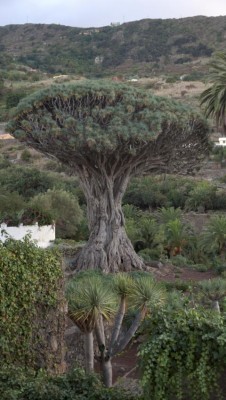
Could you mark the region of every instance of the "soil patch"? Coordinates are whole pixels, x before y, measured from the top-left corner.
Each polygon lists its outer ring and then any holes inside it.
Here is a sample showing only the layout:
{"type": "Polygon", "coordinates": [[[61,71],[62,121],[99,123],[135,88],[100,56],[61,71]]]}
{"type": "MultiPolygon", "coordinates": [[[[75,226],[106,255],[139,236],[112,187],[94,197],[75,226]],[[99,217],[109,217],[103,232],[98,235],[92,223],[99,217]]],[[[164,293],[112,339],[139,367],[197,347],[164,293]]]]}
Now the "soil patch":
{"type": "Polygon", "coordinates": [[[158,268],[148,267],[148,269],[154,276],[158,281],[174,282],[183,280],[184,281],[199,281],[209,279],[213,279],[211,278],[217,277],[217,273],[213,270],[209,270],[204,272],[197,271],[191,268],[187,267],[183,267],[179,268],[172,265],[166,264],[158,268]]]}

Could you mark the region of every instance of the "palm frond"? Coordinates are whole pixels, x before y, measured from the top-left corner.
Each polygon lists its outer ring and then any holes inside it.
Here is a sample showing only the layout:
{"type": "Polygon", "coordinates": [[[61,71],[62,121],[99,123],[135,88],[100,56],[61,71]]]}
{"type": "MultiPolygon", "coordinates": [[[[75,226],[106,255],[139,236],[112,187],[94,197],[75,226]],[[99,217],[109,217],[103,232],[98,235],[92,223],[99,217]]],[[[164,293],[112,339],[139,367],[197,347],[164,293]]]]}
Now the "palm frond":
{"type": "Polygon", "coordinates": [[[205,280],[199,283],[199,286],[202,292],[211,300],[219,300],[225,297],[226,297],[226,280],[225,280],[221,278],[214,278],[216,279],[206,280],[205,280]]]}
{"type": "Polygon", "coordinates": [[[130,308],[141,309],[145,307],[148,308],[152,308],[163,304],[166,298],[166,293],[165,289],[150,276],[145,276],[143,275],[138,278],[135,281],[133,289],[129,296],[130,304],[130,308]]]}
{"type": "Polygon", "coordinates": [[[131,276],[127,274],[122,272],[123,273],[119,273],[113,277],[112,286],[115,293],[120,297],[127,297],[131,291],[134,285],[134,282],[131,276]]]}
{"type": "Polygon", "coordinates": [[[76,279],[76,277],[69,282],[66,289],[66,297],[68,301],[68,306],[69,314],[75,323],[79,324],[91,330],[94,328],[99,315],[102,315],[104,319],[109,320],[111,319],[116,311],[117,301],[115,294],[110,290],[110,286],[105,279],[100,276],[93,275],[88,278],[82,279],[76,279]]]}

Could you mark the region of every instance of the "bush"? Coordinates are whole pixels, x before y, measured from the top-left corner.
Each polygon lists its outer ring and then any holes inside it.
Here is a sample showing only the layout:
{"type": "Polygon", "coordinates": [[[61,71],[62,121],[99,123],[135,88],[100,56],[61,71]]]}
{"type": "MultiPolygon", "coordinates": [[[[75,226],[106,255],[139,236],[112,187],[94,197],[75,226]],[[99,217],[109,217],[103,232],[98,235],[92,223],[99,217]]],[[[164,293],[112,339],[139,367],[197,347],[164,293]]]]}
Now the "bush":
{"type": "Polygon", "coordinates": [[[158,248],[151,248],[153,249],[147,248],[143,248],[145,249],[140,250],[138,254],[142,257],[144,261],[148,263],[154,260],[158,260],[161,259],[162,255],[162,250],[161,246],[156,247],[158,248]]]}
{"type": "Polygon", "coordinates": [[[17,106],[20,100],[28,94],[25,93],[20,91],[18,92],[14,91],[16,92],[9,93],[6,97],[6,108],[9,109],[10,109],[17,106]]]}
{"type": "Polygon", "coordinates": [[[26,370],[12,366],[8,367],[2,366],[0,370],[0,394],[1,400],[120,400],[143,400],[125,391],[117,388],[108,389],[104,388],[96,375],[85,375],[84,371],[78,368],[75,368],[66,375],[55,377],[48,376],[44,371],[39,371],[38,374],[31,370],[26,369],[26,370]]]}
{"type": "Polygon", "coordinates": [[[216,313],[199,309],[177,309],[173,312],[172,310],[155,313],[149,321],[149,327],[146,324],[147,342],[142,345],[139,354],[141,358],[142,371],[142,382],[144,389],[145,399],[160,400],[181,399],[190,394],[189,398],[194,399],[205,400],[210,399],[211,394],[219,395],[216,397],[221,399],[219,387],[219,379],[222,372],[226,367],[226,326],[225,319],[216,313]]]}
{"type": "Polygon", "coordinates": [[[193,188],[189,193],[189,197],[187,200],[185,205],[187,210],[190,210],[197,211],[201,208],[202,208],[204,212],[206,210],[210,210],[214,209],[214,205],[216,201],[216,195],[217,187],[212,185],[212,184],[202,181],[204,182],[199,182],[196,187],[193,188]]]}
{"type": "Polygon", "coordinates": [[[64,190],[60,190],[52,189],[54,190],[49,190],[45,193],[39,194],[30,200],[30,208],[38,213],[49,215],[52,221],[54,220],[56,223],[56,231],[57,237],[64,238],[75,238],[77,231],[79,225],[82,220],[83,213],[78,203],[77,197],[70,193],[64,190]]]}
{"type": "Polygon", "coordinates": [[[0,196],[0,223],[4,222],[8,224],[9,225],[18,225],[20,221],[21,217],[21,216],[26,205],[24,200],[22,196],[15,192],[10,192],[3,190],[2,189],[0,196]]]}
{"type": "Polygon", "coordinates": [[[185,257],[181,255],[177,255],[173,257],[172,256],[171,263],[174,265],[180,267],[186,267],[189,263],[186,257],[185,257]]]}
{"type": "Polygon", "coordinates": [[[27,149],[25,149],[21,154],[21,160],[25,162],[27,162],[31,161],[31,156],[32,158],[30,151],[27,149]]]}
{"type": "Polygon", "coordinates": [[[17,192],[25,198],[28,199],[32,197],[41,192],[46,192],[50,188],[54,187],[57,182],[57,179],[46,173],[37,170],[33,168],[15,167],[10,167],[6,170],[0,170],[0,185],[10,192],[17,192]]]}
{"type": "Polygon", "coordinates": [[[52,307],[56,306],[59,285],[59,281],[62,276],[60,261],[58,256],[50,250],[45,250],[38,248],[26,238],[22,241],[7,240],[4,245],[0,242],[0,251],[1,255],[0,262],[0,328],[1,336],[0,345],[1,363],[20,363],[26,365],[35,365],[37,357],[37,349],[38,343],[43,346],[39,329],[35,323],[36,318],[38,313],[43,316],[52,307]],[[42,314],[42,306],[45,313],[42,314]]]}

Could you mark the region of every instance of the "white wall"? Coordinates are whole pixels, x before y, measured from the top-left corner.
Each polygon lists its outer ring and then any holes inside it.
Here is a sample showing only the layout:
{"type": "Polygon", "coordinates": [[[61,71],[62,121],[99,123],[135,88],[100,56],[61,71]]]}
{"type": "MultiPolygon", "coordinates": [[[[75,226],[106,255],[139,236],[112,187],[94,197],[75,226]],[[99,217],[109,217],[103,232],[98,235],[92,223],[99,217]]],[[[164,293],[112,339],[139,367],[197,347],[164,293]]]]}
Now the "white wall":
{"type": "Polygon", "coordinates": [[[9,237],[16,240],[20,240],[24,238],[25,235],[30,234],[31,236],[31,240],[36,242],[39,248],[40,247],[45,248],[49,246],[51,241],[55,241],[55,225],[51,225],[39,226],[37,222],[35,225],[24,225],[22,224],[17,227],[9,227],[5,224],[3,222],[0,226],[0,240],[4,243],[7,238],[9,237]]]}
{"type": "Polygon", "coordinates": [[[217,146],[221,146],[225,147],[226,145],[226,137],[220,137],[218,140],[218,142],[215,142],[216,147],[217,146]]]}

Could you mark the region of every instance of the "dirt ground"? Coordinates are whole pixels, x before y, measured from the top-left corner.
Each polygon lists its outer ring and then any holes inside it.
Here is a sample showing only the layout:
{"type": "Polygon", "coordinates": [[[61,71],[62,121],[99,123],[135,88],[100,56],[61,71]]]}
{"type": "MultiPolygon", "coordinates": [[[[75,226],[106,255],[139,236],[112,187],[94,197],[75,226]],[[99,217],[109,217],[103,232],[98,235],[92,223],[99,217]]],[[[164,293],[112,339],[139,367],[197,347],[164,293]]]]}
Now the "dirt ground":
{"type": "Polygon", "coordinates": [[[180,268],[170,265],[163,265],[162,267],[158,268],[151,268],[151,271],[155,277],[158,281],[174,282],[178,280],[181,281],[199,281],[213,278],[217,276],[215,272],[211,270],[203,272],[197,271],[186,267],[180,268]]]}

